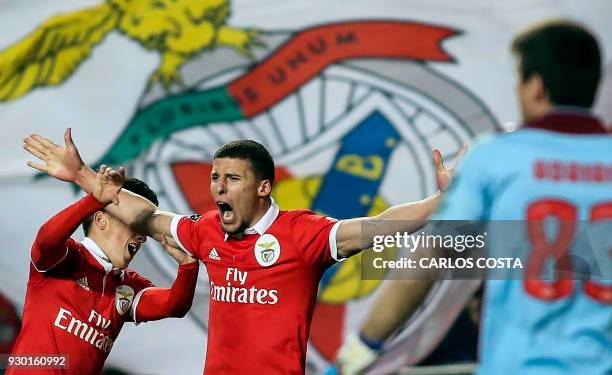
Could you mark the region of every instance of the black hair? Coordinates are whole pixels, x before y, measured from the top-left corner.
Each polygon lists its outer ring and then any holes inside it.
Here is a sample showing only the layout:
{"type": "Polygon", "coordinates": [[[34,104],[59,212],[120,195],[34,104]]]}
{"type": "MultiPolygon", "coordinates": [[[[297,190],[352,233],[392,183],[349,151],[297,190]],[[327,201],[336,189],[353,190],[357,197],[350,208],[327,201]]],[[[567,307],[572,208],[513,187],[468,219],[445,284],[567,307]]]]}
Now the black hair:
{"type": "MultiPolygon", "coordinates": [[[[122,189],[124,189],[141,196],[145,198],[157,206],[159,206],[158,198],[155,192],[143,181],[137,178],[127,177],[124,182],[122,189]]],[[[88,235],[93,221],[93,215],[85,219],[82,224],[83,230],[86,236],[88,235]]]]}
{"type": "Polygon", "coordinates": [[[512,42],[512,52],[516,54],[520,61],[520,71],[522,82],[528,79],[534,74],[539,74],[542,78],[552,104],[574,106],[589,107],[593,105],[601,75],[601,53],[596,37],[583,26],[577,23],[566,20],[550,20],[536,25],[520,33],[512,42]]]}
{"type": "Polygon", "coordinates": [[[275,172],[274,161],[268,150],[261,144],[252,140],[239,140],[237,141],[233,141],[223,145],[214,153],[214,159],[221,158],[233,158],[247,160],[251,163],[254,173],[259,180],[269,180],[271,184],[274,182],[275,172]]]}

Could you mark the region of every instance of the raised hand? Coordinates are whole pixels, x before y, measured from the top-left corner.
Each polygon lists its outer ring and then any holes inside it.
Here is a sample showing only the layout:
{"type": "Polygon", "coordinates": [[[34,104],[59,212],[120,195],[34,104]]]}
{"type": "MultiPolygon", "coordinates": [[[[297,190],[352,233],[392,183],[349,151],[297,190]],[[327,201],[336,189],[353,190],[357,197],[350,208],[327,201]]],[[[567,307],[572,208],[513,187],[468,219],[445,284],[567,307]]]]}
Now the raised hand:
{"type": "Polygon", "coordinates": [[[179,248],[178,244],[170,237],[159,235],[154,237],[161,244],[168,254],[172,257],[177,261],[179,265],[184,264],[192,263],[198,260],[179,248]]]}
{"type": "Polygon", "coordinates": [[[105,204],[114,203],[115,205],[119,204],[119,192],[121,191],[125,178],[125,171],[123,167],[121,167],[116,171],[106,165],[102,165],[99,170],[96,176],[96,180],[93,186],[91,193],[97,200],[105,204]]]}
{"type": "Polygon", "coordinates": [[[85,166],[79,153],[73,142],[71,135],[71,129],[67,128],[64,135],[65,147],[61,147],[48,139],[37,134],[32,134],[24,140],[23,148],[39,159],[44,162],[44,164],[28,161],[27,165],[33,168],[46,173],[60,180],[70,182],[75,182],[80,171],[85,166]]]}
{"type": "Polygon", "coordinates": [[[442,157],[440,152],[438,149],[434,149],[432,153],[433,158],[436,169],[436,175],[438,187],[441,191],[445,192],[449,185],[454,175],[457,166],[467,151],[468,147],[467,144],[464,144],[457,155],[454,165],[451,169],[446,169],[444,165],[442,157]]]}

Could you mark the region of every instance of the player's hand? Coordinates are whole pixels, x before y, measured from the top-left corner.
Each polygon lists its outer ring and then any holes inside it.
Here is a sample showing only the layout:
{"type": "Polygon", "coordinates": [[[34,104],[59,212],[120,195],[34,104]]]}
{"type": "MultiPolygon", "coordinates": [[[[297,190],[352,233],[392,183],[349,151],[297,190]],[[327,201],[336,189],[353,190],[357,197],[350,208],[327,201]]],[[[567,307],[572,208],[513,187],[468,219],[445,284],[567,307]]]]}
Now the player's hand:
{"type": "Polygon", "coordinates": [[[125,171],[123,167],[121,167],[116,171],[106,165],[102,165],[99,169],[91,194],[99,201],[104,204],[114,203],[115,205],[119,204],[119,199],[118,197],[125,180],[125,171]]]}
{"type": "Polygon", "coordinates": [[[463,157],[467,151],[468,147],[465,143],[461,148],[456,157],[454,165],[451,169],[446,169],[444,165],[442,157],[440,152],[438,149],[434,149],[432,153],[433,158],[436,169],[436,175],[438,187],[443,193],[447,188],[450,184],[455,172],[455,170],[463,157]]]}
{"type": "Polygon", "coordinates": [[[192,263],[198,260],[181,249],[177,243],[171,238],[163,235],[159,235],[154,238],[159,242],[169,255],[177,261],[179,265],[185,264],[192,263]]]}
{"type": "Polygon", "coordinates": [[[48,139],[37,134],[32,134],[24,140],[23,148],[45,163],[41,164],[30,161],[26,163],[30,167],[46,173],[60,180],[70,182],[75,182],[81,169],[85,166],[79,153],[71,138],[71,129],[67,128],[64,135],[65,147],[61,147],[48,139]]]}
{"type": "Polygon", "coordinates": [[[378,357],[378,353],[369,347],[360,339],[358,334],[354,333],[347,337],[347,339],[340,349],[337,356],[336,362],[339,372],[343,375],[352,375],[361,374],[376,361],[378,357]]]}

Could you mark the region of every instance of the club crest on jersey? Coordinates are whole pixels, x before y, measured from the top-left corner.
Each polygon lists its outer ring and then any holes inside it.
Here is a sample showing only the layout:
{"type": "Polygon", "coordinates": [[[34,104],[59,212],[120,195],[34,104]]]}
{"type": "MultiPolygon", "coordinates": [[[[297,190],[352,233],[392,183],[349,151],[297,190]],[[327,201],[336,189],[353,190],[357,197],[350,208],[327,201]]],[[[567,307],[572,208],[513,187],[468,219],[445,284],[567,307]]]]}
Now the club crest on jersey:
{"type": "Polygon", "coordinates": [[[199,220],[201,217],[201,215],[199,214],[192,214],[194,215],[190,215],[189,218],[190,220],[195,222],[199,220]]]}
{"type": "Polygon", "coordinates": [[[262,266],[266,267],[272,265],[279,259],[281,250],[279,242],[273,235],[269,234],[263,234],[257,241],[255,245],[254,250],[255,257],[258,263],[262,266]]]}
{"type": "Polygon", "coordinates": [[[121,285],[116,288],[116,293],[115,304],[116,308],[120,315],[124,314],[130,309],[134,296],[134,290],[129,286],[125,285],[121,285]]]}

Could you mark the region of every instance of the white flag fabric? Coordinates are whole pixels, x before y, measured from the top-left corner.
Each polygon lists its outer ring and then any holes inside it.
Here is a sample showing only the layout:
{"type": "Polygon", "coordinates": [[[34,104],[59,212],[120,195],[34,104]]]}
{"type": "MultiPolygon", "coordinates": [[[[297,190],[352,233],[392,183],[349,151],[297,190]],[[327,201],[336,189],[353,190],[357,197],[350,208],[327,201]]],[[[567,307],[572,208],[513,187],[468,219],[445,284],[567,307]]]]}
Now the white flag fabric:
{"type": "MultiPolygon", "coordinates": [[[[33,131],[61,143],[65,127],[72,127],[75,141],[88,165],[126,166],[129,174],[145,180],[160,196],[160,208],[187,215],[216,208],[208,192],[213,151],[229,140],[248,138],[264,143],[275,159],[277,179],[273,194],[282,209],[309,208],[340,219],[377,214],[391,205],[421,199],[437,191],[430,150],[437,147],[451,164],[462,144],[481,134],[513,128],[521,123],[515,92],[515,63],[508,48],[514,34],[530,23],[559,16],[581,22],[598,34],[608,71],[595,111],[611,124],[612,78],[612,42],[611,5],[608,0],[431,1],[403,0],[358,1],[186,0],[171,1],[133,0],[66,0],[61,2],[0,0],[0,190],[3,212],[0,224],[4,247],[0,264],[0,291],[20,313],[24,302],[31,244],[41,223],[79,197],[69,184],[38,176],[24,164],[30,157],[21,147],[22,139],[33,131]]],[[[124,327],[106,364],[134,374],[199,374],[204,370],[209,294],[206,273],[201,272],[196,298],[188,317],[124,327]]],[[[308,348],[307,372],[322,372],[332,361],[344,337],[358,326],[382,281],[361,279],[358,256],[328,269],[322,280],[308,348]]],[[[463,288],[445,284],[433,308],[424,310],[421,329],[408,325],[377,368],[382,374],[423,358],[441,337],[469,295],[458,297],[456,288],[471,292],[476,285],[463,288]]],[[[160,286],[169,286],[178,266],[153,241],[149,241],[130,266],[160,286]]]]}

